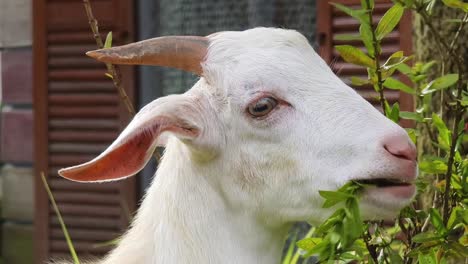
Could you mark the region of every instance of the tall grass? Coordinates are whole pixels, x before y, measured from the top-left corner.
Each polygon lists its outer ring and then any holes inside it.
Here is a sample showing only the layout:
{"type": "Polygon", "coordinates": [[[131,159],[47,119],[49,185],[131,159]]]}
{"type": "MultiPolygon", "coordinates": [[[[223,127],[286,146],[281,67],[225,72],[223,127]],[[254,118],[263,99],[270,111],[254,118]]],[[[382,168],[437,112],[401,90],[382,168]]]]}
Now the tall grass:
{"type": "Polygon", "coordinates": [[[51,202],[56,215],[57,215],[62,231],[64,235],[74,264],[80,264],[80,261],[76,252],[69,234],[60,212],[55,201],[54,197],[52,193],[45,177],[44,172],[41,172],[41,177],[45,188],[49,198],[51,202]]]}

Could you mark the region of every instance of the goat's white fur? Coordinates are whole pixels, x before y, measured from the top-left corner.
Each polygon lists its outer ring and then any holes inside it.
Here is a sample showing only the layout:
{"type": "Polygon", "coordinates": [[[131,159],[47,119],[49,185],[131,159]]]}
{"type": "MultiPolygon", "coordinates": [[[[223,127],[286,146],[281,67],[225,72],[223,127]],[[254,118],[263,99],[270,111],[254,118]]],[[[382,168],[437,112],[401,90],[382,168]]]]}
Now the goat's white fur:
{"type": "MultiPolygon", "coordinates": [[[[292,222],[307,220],[314,222],[323,220],[331,211],[320,208],[323,201],[318,194],[318,190],[334,190],[353,178],[390,177],[404,173],[415,174],[415,166],[400,163],[383,149],[382,142],[388,136],[397,136],[410,145],[405,131],[387,119],[353,90],[344,84],[315,52],[302,35],[293,30],[257,28],[241,32],[223,32],[210,36],[209,52],[203,65],[204,75],[186,94],[157,99],[145,107],[123,133],[142,133],[136,127],[141,120],[158,116],[168,116],[199,128],[200,134],[195,138],[181,138],[175,133],[163,133],[167,139],[166,150],[153,182],[148,190],[131,228],[123,237],[119,245],[100,264],[235,263],[277,263],[280,259],[284,238],[292,222]],[[265,120],[253,120],[245,112],[248,103],[261,94],[271,94],[288,102],[291,106],[281,105],[265,120]]],[[[390,218],[411,199],[400,198],[388,193],[369,190],[360,203],[365,218],[390,218]]]]}

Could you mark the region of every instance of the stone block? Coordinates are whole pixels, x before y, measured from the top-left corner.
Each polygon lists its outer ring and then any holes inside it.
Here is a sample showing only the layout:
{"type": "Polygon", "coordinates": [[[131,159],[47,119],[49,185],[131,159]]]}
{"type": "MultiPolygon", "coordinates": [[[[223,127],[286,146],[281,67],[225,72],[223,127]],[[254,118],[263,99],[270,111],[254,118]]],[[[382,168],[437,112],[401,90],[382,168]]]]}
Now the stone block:
{"type": "Polygon", "coordinates": [[[9,222],[5,222],[2,228],[3,230],[2,238],[3,242],[2,249],[2,255],[3,263],[25,264],[29,264],[33,263],[33,225],[18,224],[9,222]]]}
{"type": "Polygon", "coordinates": [[[13,221],[32,222],[34,213],[33,186],[33,168],[17,167],[9,165],[5,165],[0,172],[3,180],[2,218],[13,221]]]}
{"type": "Polygon", "coordinates": [[[0,3],[0,48],[11,47],[30,46],[32,43],[32,0],[2,0],[0,3]]]}
{"type": "Polygon", "coordinates": [[[33,155],[33,117],[32,110],[19,109],[5,110],[5,107],[1,114],[0,151],[0,160],[5,162],[20,163],[32,163],[33,155]]]}
{"type": "Polygon", "coordinates": [[[1,75],[0,79],[2,83],[0,90],[2,94],[1,98],[4,104],[32,104],[32,53],[31,49],[10,49],[2,52],[1,61],[1,75]]]}

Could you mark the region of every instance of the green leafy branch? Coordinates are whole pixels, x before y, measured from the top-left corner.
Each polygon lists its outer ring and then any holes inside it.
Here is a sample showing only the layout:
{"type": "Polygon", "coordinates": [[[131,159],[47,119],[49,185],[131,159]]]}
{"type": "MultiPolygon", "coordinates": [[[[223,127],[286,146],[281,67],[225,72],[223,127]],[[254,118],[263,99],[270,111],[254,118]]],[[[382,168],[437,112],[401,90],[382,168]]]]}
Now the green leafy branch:
{"type": "Polygon", "coordinates": [[[462,19],[453,19],[459,25],[452,38],[443,38],[435,28],[430,12],[435,5],[436,0],[398,0],[383,16],[376,27],[372,24],[373,0],[361,0],[361,9],[353,9],[340,4],[332,4],[337,8],[360,22],[359,35],[351,35],[341,34],[336,38],[342,40],[361,40],[366,50],[348,45],[339,45],[335,47],[345,61],[368,68],[368,79],[351,77],[352,85],[372,85],[379,95],[379,100],[385,115],[395,122],[405,119],[411,120],[422,126],[407,129],[410,138],[416,143],[424,130],[436,151],[422,154],[419,166],[422,175],[417,182],[419,192],[428,191],[434,192],[433,207],[443,204],[441,212],[433,208],[429,208],[418,200],[400,212],[400,216],[393,227],[385,226],[380,223],[362,223],[359,213],[355,204],[358,198],[347,190],[351,185],[347,185],[335,192],[324,191],[320,193],[325,200],[324,207],[340,207],[322,224],[316,228],[312,236],[297,243],[299,247],[306,251],[304,256],[317,255],[320,262],[326,262],[355,260],[368,263],[446,263],[447,259],[467,258],[468,231],[468,181],[468,159],[462,156],[463,143],[467,139],[465,132],[467,128],[463,117],[468,106],[468,94],[465,75],[462,66],[466,63],[461,55],[456,53],[454,48],[468,19],[468,4],[457,0],[442,0],[446,6],[463,10],[465,14],[462,19]],[[405,9],[413,10],[422,17],[436,40],[439,52],[439,59],[427,62],[413,62],[413,67],[406,64],[413,56],[404,56],[402,51],[395,52],[386,59],[385,63],[381,64],[381,42],[398,24],[405,9]],[[391,107],[384,97],[384,89],[398,90],[412,95],[416,102],[416,108],[414,112],[401,111],[397,102],[391,107]],[[437,93],[441,94],[442,107],[452,107],[456,117],[450,122],[449,118],[433,111],[431,104],[432,96],[437,93]],[[458,72],[454,73],[445,72],[445,59],[454,57],[458,72]],[[436,65],[442,69],[438,77],[431,79],[429,73],[436,65]],[[410,82],[404,82],[392,77],[396,71],[407,76],[410,82]],[[444,175],[437,178],[435,182],[431,182],[431,175],[444,175]],[[354,229],[351,233],[342,233],[344,225],[348,231],[354,229]],[[444,92],[449,95],[444,99],[444,92]]]}
{"type": "Polygon", "coordinates": [[[332,263],[336,260],[353,260],[364,258],[365,244],[361,238],[364,228],[360,214],[358,202],[359,194],[363,189],[362,185],[356,182],[351,181],[336,191],[320,191],[319,193],[325,200],[322,208],[330,208],[342,204],[343,206],[338,208],[333,214],[314,230],[312,236],[301,240],[297,242],[297,246],[306,252],[302,257],[306,258],[313,255],[317,255],[320,262],[325,262],[332,263]]]}

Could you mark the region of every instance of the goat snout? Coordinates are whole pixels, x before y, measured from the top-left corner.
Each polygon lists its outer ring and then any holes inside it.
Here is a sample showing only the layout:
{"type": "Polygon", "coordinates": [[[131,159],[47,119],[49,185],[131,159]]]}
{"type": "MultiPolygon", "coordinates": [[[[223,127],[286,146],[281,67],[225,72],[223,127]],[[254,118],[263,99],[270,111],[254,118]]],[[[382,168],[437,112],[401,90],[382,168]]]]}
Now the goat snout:
{"type": "Polygon", "coordinates": [[[412,161],[417,161],[417,153],[415,145],[411,142],[408,136],[405,131],[405,133],[396,133],[392,135],[385,137],[382,143],[383,147],[388,153],[397,158],[400,159],[412,161]]]}

